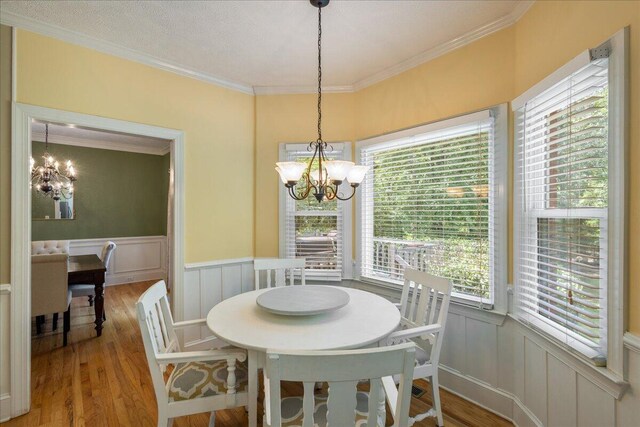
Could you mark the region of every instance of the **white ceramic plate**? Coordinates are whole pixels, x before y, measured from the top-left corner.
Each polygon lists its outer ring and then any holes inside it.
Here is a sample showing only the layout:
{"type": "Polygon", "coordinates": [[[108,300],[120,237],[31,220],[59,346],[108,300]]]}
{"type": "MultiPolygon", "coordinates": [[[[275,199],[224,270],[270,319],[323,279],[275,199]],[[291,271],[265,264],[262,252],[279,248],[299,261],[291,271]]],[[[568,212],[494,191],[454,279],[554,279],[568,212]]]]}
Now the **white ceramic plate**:
{"type": "Polygon", "coordinates": [[[350,299],[349,294],[338,288],[319,285],[315,286],[312,285],[298,286],[287,286],[275,288],[267,291],[258,296],[256,300],[257,305],[268,312],[281,315],[300,316],[314,315],[329,312],[343,307],[348,304],[350,299]]]}

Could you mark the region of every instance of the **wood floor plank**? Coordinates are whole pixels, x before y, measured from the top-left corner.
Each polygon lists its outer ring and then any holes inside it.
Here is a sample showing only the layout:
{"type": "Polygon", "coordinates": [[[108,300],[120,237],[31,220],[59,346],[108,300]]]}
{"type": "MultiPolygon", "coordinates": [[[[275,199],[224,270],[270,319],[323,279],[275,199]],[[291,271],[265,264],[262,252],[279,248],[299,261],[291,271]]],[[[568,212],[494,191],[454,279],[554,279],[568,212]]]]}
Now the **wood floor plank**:
{"type": "MultiPolygon", "coordinates": [[[[89,307],[87,298],[75,298],[72,302],[72,319],[68,347],[62,347],[62,321],[57,331],[52,331],[50,315],[43,334],[37,337],[33,327],[32,354],[32,407],[29,413],[2,424],[2,427],[87,426],[155,426],[157,422],[156,400],[138,327],[135,310],[135,301],[154,282],[140,282],[131,284],[109,287],[106,291],[105,303],[107,319],[101,338],[95,337],[93,307],[89,307]]],[[[510,422],[451,393],[441,390],[446,427],[471,426],[512,426],[510,422]]],[[[247,425],[247,415],[243,407],[216,413],[216,427],[237,427],[247,425]]],[[[419,398],[412,398],[411,414],[424,412],[431,407],[431,396],[428,382],[419,379],[415,384],[427,392],[419,398]]],[[[200,427],[209,425],[209,413],[177,418],[173,425],[177,427],[200,427]]],[[[296,395],[301,393],[301,386],[290,383],[284,386],[283,395],[296,395]]],[[[415,424],[416,427],[430,427],[435,425],[435,419],[431,418],[415,424]]],[[[258,412],[261,423],[262,406],[260,402],[258,412]]],[[[388,414],[387,426],[393,422],[388,414]]],[[[262,403],[262,391],[259,398],[262,403]]]]}

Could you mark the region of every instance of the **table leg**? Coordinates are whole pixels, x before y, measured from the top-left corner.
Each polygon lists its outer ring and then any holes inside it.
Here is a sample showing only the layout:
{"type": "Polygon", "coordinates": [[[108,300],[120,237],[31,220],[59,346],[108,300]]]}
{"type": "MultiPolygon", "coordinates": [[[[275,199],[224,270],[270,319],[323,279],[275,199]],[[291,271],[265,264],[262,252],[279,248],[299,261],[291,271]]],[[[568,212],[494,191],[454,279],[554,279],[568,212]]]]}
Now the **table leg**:
{"type": "Polygon", "coordinates": [[[94,302],[95,320],[97,336],[101,336],[102,330],[103,319],[104,309],[104,275],[103,278],[96,278],[95,285],[95,298],[94,302]]]}
{"type": "Polygon", "coordinates": [[[254,350],[248,350],[248,417],[249,427],[257,427],[257,410],[258,388],[258,353],[254,350]]]}

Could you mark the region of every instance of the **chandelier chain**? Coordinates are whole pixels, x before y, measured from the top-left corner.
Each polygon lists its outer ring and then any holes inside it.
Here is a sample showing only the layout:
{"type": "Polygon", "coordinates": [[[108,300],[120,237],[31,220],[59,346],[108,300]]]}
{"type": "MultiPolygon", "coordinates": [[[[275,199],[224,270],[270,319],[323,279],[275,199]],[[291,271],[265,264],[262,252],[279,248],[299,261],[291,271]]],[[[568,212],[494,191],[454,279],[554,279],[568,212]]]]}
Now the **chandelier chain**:
{"type": "Polygon", "coordinates": [[[322,8],[318,6],[318,101],[317,105],[318,109],[318,142],[322,142],[322,131],[321,127],[322,113],[321,109],[322,93],[321,86],[322,78],[321,55],[321,39],[322,35],[321,18],[321,12],[322,8]]]}

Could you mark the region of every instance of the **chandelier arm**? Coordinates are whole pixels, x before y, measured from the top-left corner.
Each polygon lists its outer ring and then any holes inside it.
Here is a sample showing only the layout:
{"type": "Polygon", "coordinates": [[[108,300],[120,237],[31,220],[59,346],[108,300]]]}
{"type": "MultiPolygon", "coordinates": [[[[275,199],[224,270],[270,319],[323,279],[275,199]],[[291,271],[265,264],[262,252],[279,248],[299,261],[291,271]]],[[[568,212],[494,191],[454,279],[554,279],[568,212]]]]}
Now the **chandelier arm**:
{"type": "Polygon", "coordinates": [[[335,197],[340,200],[342,201],[346,201],[352,199],[356,192],[356,187],[352,186],[352,191],[351,195],[345,198],[340,196],[338,193],[337,188],[335,190],[335,197]]]}

